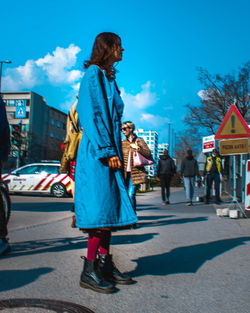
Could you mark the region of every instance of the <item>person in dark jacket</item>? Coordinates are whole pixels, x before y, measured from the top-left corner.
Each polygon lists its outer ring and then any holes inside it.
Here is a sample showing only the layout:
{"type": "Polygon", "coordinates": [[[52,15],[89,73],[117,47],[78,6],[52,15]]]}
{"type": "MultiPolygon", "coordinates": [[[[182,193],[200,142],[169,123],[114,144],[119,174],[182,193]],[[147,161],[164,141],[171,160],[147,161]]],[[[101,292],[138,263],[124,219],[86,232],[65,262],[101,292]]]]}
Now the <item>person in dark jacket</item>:
{"type": "Polygon", "coordinates": [[[162,203],[163,205],[170,204],[169,198],[170,196],[170,185],[172,176],[176,173],[176,167],[174,161],[169,155],[169,154],[168,150],[165,150],[163,155],[161,155],[159,161],[158,160],[157,173],[157,179],[160,180],[161,188],[162,199],[162,203]]]}
{"type": "Polygon", "coordinates": [[[185,190],[186,194],[186,198],[188,202],[187,205],[189,205],[189,206],[193,204],[192,201],[194,193],[194,186],[195,178],[197,175],[197,180],[200,180],[200,177],[198,169],[198,165],[197,161],[193,158],[192,150],[187,150],[187,155],[183,161],[182,160],[181,169],[181,177],[183,177],[184,181],[185,190]]]}
{"type": "MultiPolygon", "coordinates": [[[[0,94],[0,181],[1,179],[2,163],[8,159],[8,155],[10,150],[10,134],[8,121],[7,119],[5,105],[0,94]]],[[[7,225],[6,221],[2,198],[1,200],[0,198],[0,255],[2,255],[8,251],[10,247],[9,246],[8,240],[6,238],[8,232],[7,229],[7,225]]]]}

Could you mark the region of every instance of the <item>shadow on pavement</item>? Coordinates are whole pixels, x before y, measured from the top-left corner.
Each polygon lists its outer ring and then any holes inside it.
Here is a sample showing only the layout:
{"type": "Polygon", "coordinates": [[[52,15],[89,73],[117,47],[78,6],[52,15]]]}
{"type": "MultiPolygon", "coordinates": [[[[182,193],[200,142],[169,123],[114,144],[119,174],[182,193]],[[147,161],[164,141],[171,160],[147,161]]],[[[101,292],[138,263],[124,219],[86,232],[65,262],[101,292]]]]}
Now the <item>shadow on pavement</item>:
{"type": "Polygon", "coordinates": [[[116,245],[130,244],[141,243],[150,240],[154,238],[154,236],[158,235],[158,233],[149,233],[147,234],[142,234],[126,235],[128,234],[123,235],[113,236],[112,238],[111,245],[115,244],[116,245]]]}
{"type": "Polygon", "coordinates": [[[220,240],[212,242],[177,248],[165,253],[161,254],[148,256],[139,258],[136,260],[131,260],[137,263],[137,268],[128,274],[134,277],[149,275],[155,275],[159,276],[182,273],[196,273],[201,266],[206,262],[240,245],[246,244],[244,242],[250,241],[250,237],[240,237],[238,238],[220,240]]]}
{"type": "Polygon", "coordinates": [[[55,269],[47,267],[42,267],[44,268],[37,268],[25,270],[1,270],[0,273],[0,292],[6,291],[19,288],[29,284],[33,282],[39,278],[39,276],[47,274],[53,271],[55,269]]]}
{"type": "Polygon", "coordinates": [[[12,204],[12,211],[16,211],[35,212],[57,212],[66,211],[70,212],[73,207],[73,203],[67,203],[43,202],[34,202],[32,203],[16,203],[12,204]]]}
{"type": "Polygon", "coordinates": [[[158,220],[166,218],[169,218],[176,217],[176,215],[167,215],[163,216],[157,215],[159,216],[139,216],[138,219],[141,220],[155,220],[159,219],[158,220]]]}
{"type": "Polygon", "coordinates": [[[140,208],[139,209],[137,205],[136,211],[149,210],[159,210],[163,209],[159,206],[161,205],[157,206],[151,206],[149,207],[143,206],[140,208]]]}
{"type": "Polygon", "coordinates": [[[148,227],[164,226],[168,225],[177,224],[191,223],[196,222],[201,222],[206,221],[209,219],[206,217],[196,217],[192,218],[179,218],[175,219],[165,220],[150,222],[141,222],[137,223],[137,228],[148,227]]]}
{"type": "MultiPolygon", "coordinates": [[[[27,255],[32,255],[46,253],[55,253],[65,251],[78,250],[87,248],[87,236],[80,236],[76,237],[61,238],[51,239],[35,240],[13,243],[11,243],[11,252],[1,258],[10,258],[22,256],[27,255]]],[[[140,234],[126,235],[128,234],[120,235],[113,235],[112,238],[111,245],[122,245],[140,243],[153,239],[154,236],[159,234],[157,233],[151,233],[147,234],[140,234]]]]}

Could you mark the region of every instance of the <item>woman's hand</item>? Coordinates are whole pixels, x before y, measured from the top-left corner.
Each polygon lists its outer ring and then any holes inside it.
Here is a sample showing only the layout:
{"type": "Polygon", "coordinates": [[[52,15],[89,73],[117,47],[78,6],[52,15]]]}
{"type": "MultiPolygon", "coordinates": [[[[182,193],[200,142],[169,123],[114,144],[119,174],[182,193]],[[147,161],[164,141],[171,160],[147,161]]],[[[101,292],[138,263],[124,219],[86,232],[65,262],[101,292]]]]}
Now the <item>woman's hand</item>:
{"type": "Polygon", "coordinates": [[[138,148],[139,148],[137,144],[132,143],[131,145],[130,143],[130,147],[134,149],[138,150],[138,148]]]}
{"type": "Polygon", "coordinates": [[[121,164],[122,165],[120,160],[118,156],[113,156],[107,159],[108,163],[108,165],[111,169],[115,170],[121,168],[121,164]]]}

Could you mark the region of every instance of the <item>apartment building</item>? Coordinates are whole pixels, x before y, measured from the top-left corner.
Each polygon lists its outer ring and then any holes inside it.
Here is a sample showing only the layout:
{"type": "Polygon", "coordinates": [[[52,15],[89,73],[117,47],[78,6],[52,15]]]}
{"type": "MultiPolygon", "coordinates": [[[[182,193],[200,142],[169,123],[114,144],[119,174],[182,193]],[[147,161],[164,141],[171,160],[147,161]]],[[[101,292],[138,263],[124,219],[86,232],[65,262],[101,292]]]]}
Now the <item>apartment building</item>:
{"type": "MultiPolygon", "coordinates": [[[[61,154],[60,146],[64,139],[65,134],[67,114],[64,113],[47,105],[45,98],[31,91],[25,92],[2,92],[2,98],[6,105],[6,111],[11,133],[14,125],[21,125],[21,133],[22,141],[20,149],[20,163],[22,164],[40,161],[47,159],[53,159],[60,160],[61,154]]],[[[14,160],[18,158],[18,147],[12,144],[11,148],[10,161],[14,162],[14,160]]]]}
{"type": "Polygon", "coordinates": [[[169,146],[169,144],[167,143],[160,143],[162,144],[158,144],[158,158],[159,160],[159,156],[162,155],[163,155],[164,150],[168,150],[169,146]]]}

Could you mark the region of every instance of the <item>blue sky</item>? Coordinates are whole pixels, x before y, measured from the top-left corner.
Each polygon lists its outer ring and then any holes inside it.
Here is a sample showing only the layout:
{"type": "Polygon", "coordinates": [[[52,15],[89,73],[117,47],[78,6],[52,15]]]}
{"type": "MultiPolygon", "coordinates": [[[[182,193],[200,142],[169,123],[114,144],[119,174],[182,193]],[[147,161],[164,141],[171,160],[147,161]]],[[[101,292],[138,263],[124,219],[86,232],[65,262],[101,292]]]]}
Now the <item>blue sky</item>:
{"type": "Polygon", "coordinates": [[[200,99],[197,94],[202,88],[197,78],[197,67],[204,67],[213,74],[222,74],[231,72],[250,59],[250,0],[189,0],[119,1],[51,0],[35,1],[1,0],[1,24],[2,28],[0,44],[0,60],[10,59],[13,63],[9,65],[4,65],[2,82],[3,91],[24,90],[31,90],[45,97],[49,105],[67,112],[74,101],[83,71],[82,62],[89,58],[94,39],[97,34],[104,31],[111,31],[121,35],[124,50],[123,61],[118,64],[117,82],[121,90],[125,105],[124,119],[134,121],[137,128],[157,130],[160,142],[167,142],[169,121],[176,132],[183,130],[183,118],[186,113],[184,105],[188,103],[199,103],[200,99]]]}

